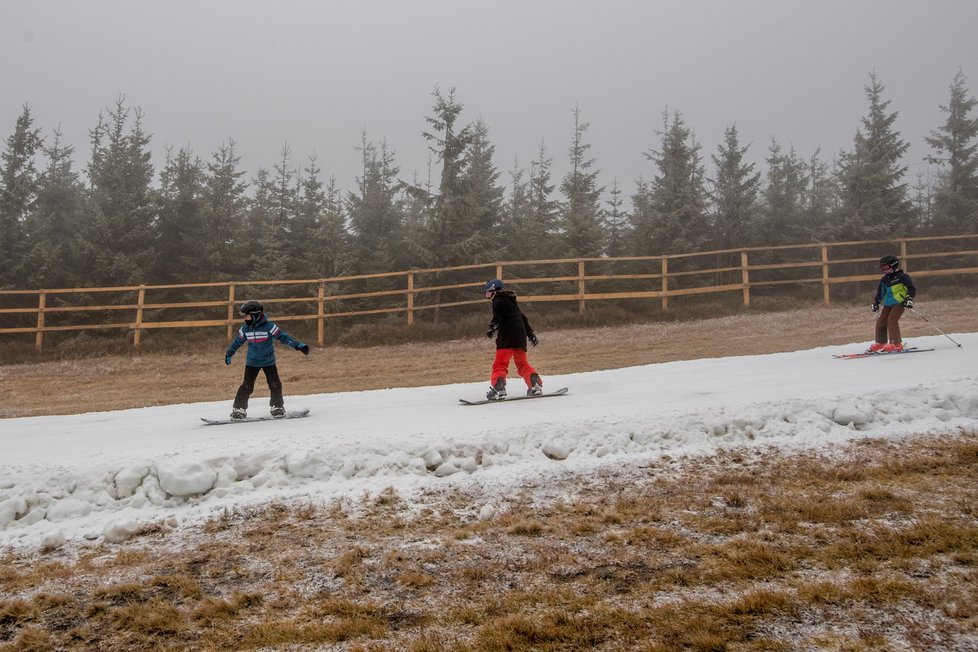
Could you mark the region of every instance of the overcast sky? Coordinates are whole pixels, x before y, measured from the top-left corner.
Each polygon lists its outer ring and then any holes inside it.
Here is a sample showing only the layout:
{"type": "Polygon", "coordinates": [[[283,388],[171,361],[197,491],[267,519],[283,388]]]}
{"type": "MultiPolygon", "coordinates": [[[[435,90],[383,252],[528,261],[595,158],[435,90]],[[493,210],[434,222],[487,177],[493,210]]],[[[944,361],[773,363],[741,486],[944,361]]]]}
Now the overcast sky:
{"type": "Polygon", "coordinates": [[[929,152],[922,139],[944,120],[950,84],[959,68],[967,75],[972,95],[978,94],[978,0],[481,0],[153,0],[0,0],[0,137],[8,138],[25,102],[45,136],[60,124],[65,139],[76,147],[76,168],[87,165],[88,137],[101,109],[112,106],[120,95],[143,110],[158,170],[167,146],[190,146],[205,161],[225,140],[234,139],[249,179],[257,168],[276,165],[284,142],[292,148],[294,165],[302,167],[315,152],[324,176],[335,175],[341,188],[351,190],[359,168],[358,146],[363,128],[374,142],[387,139],[405,180],[425,172],[429,153],[423,136],[435,88],[456,89],[464,123],[481,117],[488,125],[504,183],[516,158],[526,167],[543,141],[554,160],[554,182],[565,172],[575,104],[590,126],[586,138],[606,186],[615,178],[629,195],[637,177],[655,174],[642,152],[657,148],[663,110],[678,110],[695,133],[708,169],[725,128],[735,122],[754,159],[762,160],[772,136],[807,159],[821,145],[824,160],[852,144],[852,137],[868,109],[864,87],[875,70],[898,117],[896,127],[912,147],[905,160],[914,176],[929,152]]]}

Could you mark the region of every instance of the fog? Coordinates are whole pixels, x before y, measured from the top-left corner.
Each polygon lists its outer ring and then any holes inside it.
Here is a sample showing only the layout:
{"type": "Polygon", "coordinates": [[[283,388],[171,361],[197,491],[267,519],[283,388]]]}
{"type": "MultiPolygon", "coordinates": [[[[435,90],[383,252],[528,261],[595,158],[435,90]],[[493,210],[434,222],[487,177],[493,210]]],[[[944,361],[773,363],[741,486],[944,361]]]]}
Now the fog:
{"type": "Polygon", "coordinates": [[[869,106],[864,89],[873,71],[885,86],[884,98],[899,115],[895,127],[911,145],[904,161],[913,175],[929,152],[923,137],[943,122],[951,81],[960,68],[968,76],[972,94],[978,87],[978,3],[973,0],[737,1],[548,0],[475,2],[466,0],[279,1],[230,0],[134,2],[130,0],[4,0],[0,5],[0,64],[4,89],[0,103],[0,136],[8,138],[25,103],[47,138],[59,124],[79,170],[88,162],[89,134],[102,110],[124,95],[126,106],[141,107],[158,169],[167,148],[189,146],[205,161],[223,143],[233,139],[249,177],[260,167],[272,168],[287,142],[296,168],[315,154],[324,176],[335,176],[341,188],[352,189],[358,171],[361,131],[394,151],[404,179],[426,174],[429,151],[423,136],[435,88],[454,91],[465,108],[460,121],[485,120],[504,184],[516,160],[526,168],[543,142],[553,160],[554,179],[564,173],[576,105],[590,126],[585,138],[604,186],[616,178],[625,193],[655,172],[643,153],[657,147],[663,111],[678,111],[694,131],[707,168],[726,127],[735,123],[752,159],[762,162],[772,137],[807,158],[820,146],[824,161],[848,147],[869,106]]]}

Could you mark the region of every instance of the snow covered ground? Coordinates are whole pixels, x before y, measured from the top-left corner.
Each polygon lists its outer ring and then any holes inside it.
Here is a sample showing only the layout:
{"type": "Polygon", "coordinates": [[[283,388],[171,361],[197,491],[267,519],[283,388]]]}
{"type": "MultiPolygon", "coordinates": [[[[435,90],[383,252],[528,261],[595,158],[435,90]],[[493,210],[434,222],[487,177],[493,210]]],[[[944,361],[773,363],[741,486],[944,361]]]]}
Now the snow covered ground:
{"type": "MultiPolygon", "coordinates": [[[[824,447],[862,437],[888,438],[978,428],[978,333],[951,335],[963,348],[940,336],[917,338],[911,344],[937,351],[872,359],[836,360],[832,353],[860,351],[865,343],[776,354],[685,361],[562,376],[544,376],[547,391],[569,386],[568,396],[473,407],[460,406],[458,398],[481,398],[485,383],[286,397],[288,409],[310,408],[309,418],[205,427],[200,418],[225,418],[230,402],[188,404],[89,414],[0,420],[0,550],[102,540],[121,543],[142,524],[162,521],[187,528],[230,507],[276,500],[310,499],[324,501],[394,488],[407,499],[417,489],[475,482],[491,491],[564,472],[585,473],[599,466],[632,466],[665,454],[675,457],[740,446],[789,448],[824,447]]],[[[251,414],[266,414],[265,397],[252,400],[251,414]]],[[[521,380],[510,378],[510,391],[521,391],[521,380]]]]}

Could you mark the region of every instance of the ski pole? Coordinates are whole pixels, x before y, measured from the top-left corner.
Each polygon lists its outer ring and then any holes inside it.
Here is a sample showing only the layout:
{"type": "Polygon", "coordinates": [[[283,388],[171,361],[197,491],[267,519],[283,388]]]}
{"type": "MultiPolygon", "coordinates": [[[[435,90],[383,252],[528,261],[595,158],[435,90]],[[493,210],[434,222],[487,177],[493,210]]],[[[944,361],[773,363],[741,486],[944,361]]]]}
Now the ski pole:
{"type": "Polygon", "coordinates": [[[915,309],[911,307],[910,311],[918,316],[955,344],[957,347],[961,348],[963,345],[957,342],[924,316],[915,309]]]}

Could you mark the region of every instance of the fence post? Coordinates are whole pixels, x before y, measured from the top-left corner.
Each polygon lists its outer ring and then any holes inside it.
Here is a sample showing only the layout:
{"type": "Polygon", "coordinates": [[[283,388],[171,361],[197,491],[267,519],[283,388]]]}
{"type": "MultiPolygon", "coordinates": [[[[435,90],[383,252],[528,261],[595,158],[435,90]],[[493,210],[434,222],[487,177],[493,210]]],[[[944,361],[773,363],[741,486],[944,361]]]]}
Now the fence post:
{"type": "Polygon", "coordinates": [[[829,253],[828,244],[821,244],[821,251],[822,273],[823,297],[823,302],[826,306],[830,305],[830,290],[829,253]]]}
{"type": "Polygon", "coordinates": [[[496,269],[496,273],[495,278],[502,280],[503,280],[503,265],[501,264],[497,264],[496,269]]]}
{"type": "Polygon", "coordinates": [[[133,341],[135,350],[138,352],[141,348],[141,327],[143,320],[143,311],[145,296],[145,285],[140,285],[138,293],[134,335],[133,341]]]}
{"type": "Polygon", "coordinates": [[[901,262],[902,269],[903,268],[905,272],[908,268],[907,252],[908,252],[906,240],[900,240],[900,250],[899,259],[901,262]]]}
{"type": "Polygon", "coordinates": [[[35,340],[35,348],[37,352],[41,352],[43,345],[43,341],[44,335],[43,330],[45,323],[44,312],[46,305],[46,291],[42,290],[39,293],[36,333],[35,340]]]}
{"type": "Polygon", "coordinates": [[[414,322],[414,275],[413,270],[407,272],[407,326],[413,326],[414,322]]]}
{"type": "Polygon", "coordinates": [[[317,342],[319,347],[322,348],[325,346],[325,281],[320,281],[318,291],[317,314],[317,342]]]}
{"type": "Polygon", "coordinates": [[[741,266],[742,276],[743,292],[744,306],[750,306],[750,287],[748,263],[748,254],[746,250],[741,251],[741,266]]]}
{"type": "Polygon", "coordinates": [[[233,338],[234,320],[235,286],[233,282],[229,282],[228,286],[229,288],[228,298],[227,317],[228,323],[226,329],[226,340],[229,341],[233,338]]]}
{"type": "Polygon", "coordinates": [[[585,311],[585,262],[581,259],[578,263],[578,285],[579,307],[579,314],[583,315],[585,311]]]}
{"type": "Polygon", "coordinates": [[[661,270],[662,274],[661,279],[661,288],[662,294],[661,305],[663,310],[668,310],[669,304],[669,300],[668,293],[669,289],[668,278],[668,258],[665,256],[661,256],[661,270]]]}

